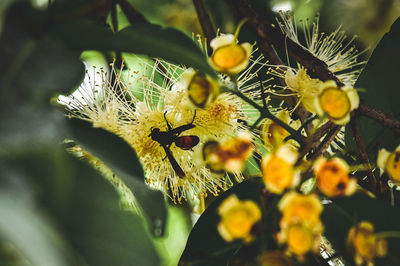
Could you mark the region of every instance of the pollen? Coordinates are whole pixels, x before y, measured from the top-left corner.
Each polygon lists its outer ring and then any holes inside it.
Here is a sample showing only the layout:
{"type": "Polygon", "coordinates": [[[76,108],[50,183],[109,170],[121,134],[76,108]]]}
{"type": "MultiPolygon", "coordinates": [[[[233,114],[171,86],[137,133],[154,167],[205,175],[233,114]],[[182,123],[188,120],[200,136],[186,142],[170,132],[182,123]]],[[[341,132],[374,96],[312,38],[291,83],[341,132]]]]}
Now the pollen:
{"type": "Polygon", "coordinates": [[[351,106],[349,98],[345,92],[337,88],[326,88],[319,96],[320,105],[323,111],[330,117],[334,119],[340,119],[346,116],[350,112],[351,106]]]}
{"type": "Polygon", "coordinates": [[[252,233],[252,229],[254,225],[260,221],[261,217],[261,211],[257,204],[250,200],[241,201],[234,194],[224,200],[218,209],[218,213],[221,217],[221,221],[218,225],[218,231],[223,239],[228,242],[230,242],[236,239],[241,239],[245,241],[245,242],[249,242],[253,240],[254,236],[252,233]]]}

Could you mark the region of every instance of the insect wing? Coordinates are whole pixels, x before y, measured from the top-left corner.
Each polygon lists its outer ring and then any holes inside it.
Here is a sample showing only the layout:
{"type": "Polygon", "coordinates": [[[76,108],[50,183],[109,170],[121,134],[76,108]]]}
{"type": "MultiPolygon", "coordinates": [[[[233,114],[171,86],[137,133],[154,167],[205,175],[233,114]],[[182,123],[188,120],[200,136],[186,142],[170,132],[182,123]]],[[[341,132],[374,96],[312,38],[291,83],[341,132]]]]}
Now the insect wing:
{"type": "Polygon", "coordinates": [[[184,150],[188,150],[192,148],[198,144],[199,142],[199,137],[197,136],[191,135],[189,136],[185,136],[177,137],[175,141],[175,145],[180,148],[184,150]]]}
{"type": "Polygon", "coordinates": [[[181,178],[185,177],[185,174],[181,167],[179,165],[169,149],[169,148],[163,146],[163,147],[170,162],[173,168],[177,175],[181,178]]]}

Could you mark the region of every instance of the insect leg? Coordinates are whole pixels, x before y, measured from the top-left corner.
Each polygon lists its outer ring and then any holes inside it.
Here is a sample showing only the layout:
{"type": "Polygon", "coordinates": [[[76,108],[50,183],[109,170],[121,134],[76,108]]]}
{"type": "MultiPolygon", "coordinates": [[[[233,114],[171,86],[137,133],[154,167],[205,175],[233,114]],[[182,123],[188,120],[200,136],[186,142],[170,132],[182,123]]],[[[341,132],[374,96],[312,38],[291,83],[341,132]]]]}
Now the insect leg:
{"type": "Polygon", "coordinates": [[[164,117],[167,124],[168,130],[171,130],[172,128],[169,123],[166,117],[166,115],[167,111],[164,112],[164,117]]]}
{"type": "Polygon", "coordinates": [[[175,158],[173,156],[171,152],[167,147],[163,146],[163,147],[170,162],[176,174],[181,178],[185,177],[185,173],[184,172],[177,162],[175,158]]]}

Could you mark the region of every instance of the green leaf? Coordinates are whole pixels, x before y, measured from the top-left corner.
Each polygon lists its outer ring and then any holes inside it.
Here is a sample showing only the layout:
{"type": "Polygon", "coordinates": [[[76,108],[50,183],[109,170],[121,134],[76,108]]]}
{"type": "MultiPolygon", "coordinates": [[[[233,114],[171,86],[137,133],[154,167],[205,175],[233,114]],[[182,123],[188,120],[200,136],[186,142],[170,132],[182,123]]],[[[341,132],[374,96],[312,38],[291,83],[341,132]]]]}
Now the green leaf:
{"type": "Polygon", "coordinates": [[[195,225],[190,234],[184,251],[180,260],[180,265],[226,265],[228,260],[239,248],[243,246],[242,242],[236,242],[228,243],[222,239],[217,230],[218,223],[220,222],[220,217],[218,214],[218,207],[226,198],[233,194],[237,195],[239,199],[244,200],[249,199],[254,201],[260,205],[262,201],[261,197],[261,193],[264,188],[263,181],[259,178],[250,178],[235,186],[225,192],[218,197],[214,201],[203,213],[195,225]]]}
{"type": "Polygon", "coordinates": [[[75,119],[73,119],[68,122],[74,140],[85,149],[101,160],[114,171],[117,176],[131,189],[135,197],[149,220],[150,224],[151,230],[156,236],[160,236],[164,233],[166,217],[166,208],[163,194],[159,191],[150,189],[144,182],[144,174],[140,163],[134,150],[121,138],[107,131],[98,128],[94,128],[87,122],[75,119]]]}
{"type": "Polygon", "coordinates": [[[86,21],[72,21],[67,23],[56,25],[52,31],[53,36],[73,49],[84,50],[116,51],[136,53],[137,54],[144,54],[153,57],[162,58],[173,63],[186,65],[207,73],[211,75],[216,76],[215,72],[208,64],[205,56],[194,42],[180,31],[170,28],[161,28],[160,26],[147,23],[139,23],[126,28],[115,34],[110,30],[93,24],[86,21]]]}
{"type": "MultiPolygon", "coordinates": [[[[53,265],[68,266],[65,255],[65,244],[56,230],[34,207],[29,196],[29,192],[19,175],[13,171],[3,169],[0,179],[1,184],[0,195],[0,232],[1,240],[10,242],[17,251],[21,253],[23,257],[34,265],[53,265]]],[[[13,264],[7,264],[7,259],[3,257],[0,260],[7,265],[15,265],[13,264]]]]}
{"type": "MultiPolygon", "coordinates": [[[[91,167],[68,154],[59,146],[52,145],[32,148],[11,153],[6,157],[1,159],[7,162],[7,165],[28,179],[35,197],[26,202],[32,203],[40,209],[40,213],[44,213],[53,223],[62,237],[63,242],[69,244],[67,251],[72,251],[71,254],[64,252],[71,261],[68,265],[94,265],[98,266],[119,265],[160,265],[157,254],[140,217],[131,211],[123,211],[120,207],[120,197],[110,183],[91,167]]],[[[31,222],[29,215],[22,214],[17,220],[31,222]]],[[[36,234],[43,235],[47,230],[38,230],[36,234]]],[[[40,255],[47,259],[48,255],[41,252],[40,255]]],[[[40,263],[34,265],[49,265],[48,260],[47,263],[40,263]]],[[[64,265],[56,263],[50,265],[64,265]]],[[[33,246],[39,244],[34,242],[33,246]]]]}
{"type": "Polygon", "coordinates": [[[78,84],[83,79],[84,73],[84,67],[79,58],[80,53],[75,51],[70,51],[61,43],[50,39],[39,33],[34,31],[41,28],[41,12],[32,9],[29,5],[19,3],[10,7],[7,13],[4,28],[0,40],[0,56],[2,59],[2,64],[0,64],[0,103],[3,107],[8,106],[13,107],[12,103],[20,102],[26,99],[31,101],[39,99],[43,103],[47,104],[51,95],[44,96],[42,95],[51,94],[55,91],[66,93],[78,84]]]}
{"type": "MultiPolygon", "coordinates": [[[[375,49],[367,64],[362,72],[355,85],[355,88],[359,88],[366,89],[366,93],[359,92],[362,102],[375,108],[392,115],[400,119],[400,114],[398,106],[399,91],[398,88],[398,69],[395,65],[395,62],[400,62],[400,54],[399,50],[400,44],[400,18],[392,26],[391,31],[386,34],[375,49]]],[[[382,146],[392,151],[398,144],[400,139],[400,135],[393,132],[393,130],[383,128],[379,123],[368,118],[361,117],[357,122],[361,137],[371,161],[376,161],[377,152],[382,146]]],[[[346,144],[354,153],[357,149],[352,134],[348,134],[351,130],[350,126],[346,126],[346,144]]]]}
{"type": "MultiPolygon", "coordinates": [[[[354,195],[354,196],[337,199],[333,203],[325,205],[321,218],[325,227],[325,235],[332,244],[334,249],[341,255],[345,256],[348,261],[353,261],[347,252],[345,244],[348,232],[353,225],[362,221],[369,221],[374,225],[376,233],[390,231],[396,231],[400,232],[400,207],[392,207],[386,202],[377,199],[373,199],[364,195],[354,195]]],[[[376,265],[399,265],[400,261],[400,257],[398,253],[400,249],[400,238],[388,238],[388,255],[381,259],[376,259],[376,265]]]]}
{"type": "Polygon", "coordinates": [[[66,216],[62,220],[65,224],[65,234],[70,238],[73,245],[84,257],[88,262],[89,265],[103,266],[116,265],[160,265],[160,261],[152,243],[147,234],[140,217],[132,212],[122,211],[119,206],[119,197],[111,186],[93,170],[82,163],[74,163],[76,171],[75,176],[77,177],[71,187],[68,196],[68,207],[65,211],[66,216]]]}

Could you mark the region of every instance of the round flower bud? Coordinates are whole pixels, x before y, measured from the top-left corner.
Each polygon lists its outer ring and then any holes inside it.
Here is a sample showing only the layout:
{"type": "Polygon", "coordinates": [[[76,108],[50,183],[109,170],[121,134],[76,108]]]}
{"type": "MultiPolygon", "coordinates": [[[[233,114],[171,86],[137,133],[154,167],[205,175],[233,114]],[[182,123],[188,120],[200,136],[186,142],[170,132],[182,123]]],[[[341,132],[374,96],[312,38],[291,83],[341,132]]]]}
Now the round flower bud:
{"type": "Polygon", "coordinates": [[[224,200],[221,204],[218,209],[218,213],[221,217],[221,221],[218,225],[218,231],[221,236],[225,241],[230,242],[236,239],[241,239],[245,241],[245,242],[249,242],[253,240],[254,236],[251,232],[254,225],[260,221],[261,217],[261,211],[257,204],[250,200],[241,201],[233,194],[224,200]]]}
{"type": "Polygon", "coordinates": [[[376,257],[382,257],[386,255],[387,251],[387,243],[385,239],[381,238],[377,238],[374,232],[374,226],[369,222],[364,221],[350,228],[347,240],[347,245],[349,250],[354,257],[354,259],[357,265],[365,264],[369,265],[373,265],[373,262],[376,257]]]}
{"type": "Polygon", "coordinates": [[[333,158],[329,160],[321,156],[314,164],[314,171],[316,178],[317,185],[320,191],[329,197],[334,197],[344,195],[350,195],[355,192],[357,182],[355,178],[349,178],[349,167],[345,161],[339,158],[333,158]]]}
{"type": "Polygon", "coordinates": [[[294,165],[298,157],[298,153],[294,150],[292,148],[289,144],[285,144],[280,147],[275,153],[267,155],[263,158],[261,168],[262,166],[263,179],[267,189],[273,193],[280,194],[286,189],[296,186],[300,180],[299,172],[294,169],[294,165]]]}
{"type": "Polygon", "coordinates": [[[209,63],[213,68],[222,73],[231,74],[237,74],[243,70],[248,66],[249,62],[250,55],[252,51],[252,47],[249,43],[237,44],[237,40],[235,38],[232,34],[223,34],[213,39],[210,43],[210,45],[213,49],[213,53],[209,59],[209,63]]]}
{"type": "Polygon", "coordinates": [[[319,116],[327,115],[331,121],[339,125],[344,125],[350,121],[350,114],[354,109],[358,108],[359,102],[359,98],[356,90],[350,87],[346,86],[339,88],[334,80],[330,80],[325,82],[321,86],[321,92],[318,97],[315,98],[315,103],[316,111],[319,116]]]}
{"type": "Polygon", "coordinates": [[[217,81],[216,81],[209,76],[201,72],[198,72],[190,68],[185,70],[181,77],[179,84],[181,86],[187,91],[188,97],[191,102],[195,107],[204,108],[212,102],[218,96],[220,87],[217,81]]]}
{"type": "Polygon", "coordinates": [[[400,144],[393,152],[389,152],[385,149],[381,149],[378,154],[377,162],[377,166],[381,168],[388,174],[390,179],[392,180],[395,185],[400,185],[400,144]]]}
{"type": "Polygon", "coordinates": [[[278,205],[280,211],[282,212],[281,227],[284,227],[291,223],[301,221],[305,221],[312,226],[317,226],[321,225],[320,216],[323,208],[321,203],[316,194],[304,195],[293,191],[285,194],[280,201],[278,205]]]}

